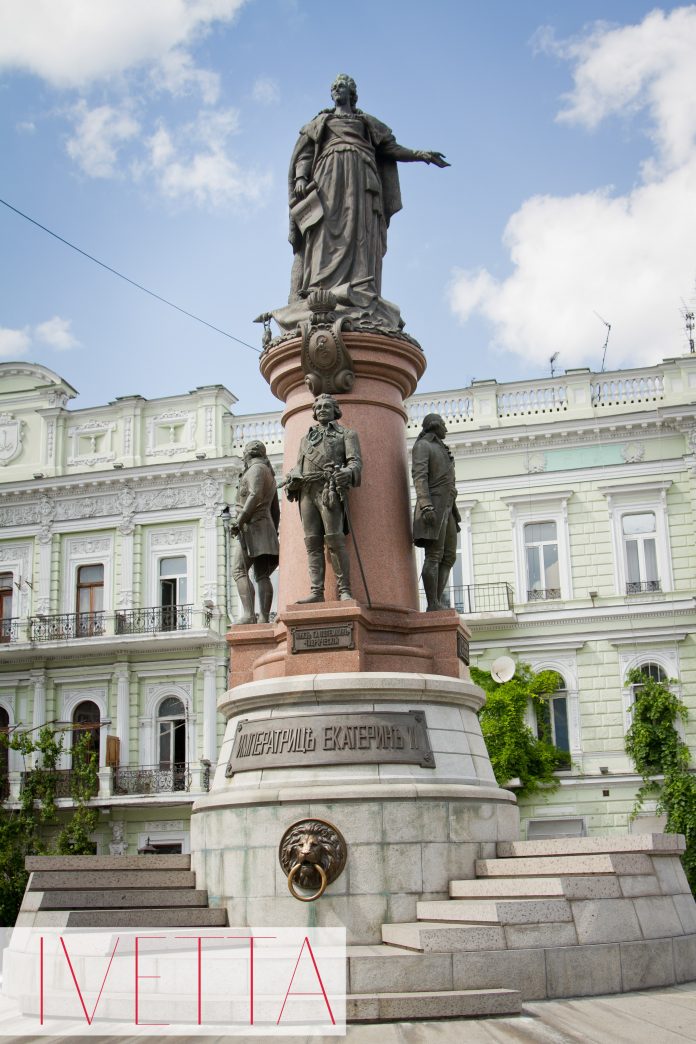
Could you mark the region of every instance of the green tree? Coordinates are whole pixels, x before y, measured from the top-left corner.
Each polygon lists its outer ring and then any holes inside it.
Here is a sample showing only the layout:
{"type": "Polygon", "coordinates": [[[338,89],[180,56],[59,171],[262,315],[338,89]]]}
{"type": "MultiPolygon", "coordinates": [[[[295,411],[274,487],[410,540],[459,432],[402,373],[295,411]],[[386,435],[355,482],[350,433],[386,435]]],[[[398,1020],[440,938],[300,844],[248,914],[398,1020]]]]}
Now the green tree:
{"type": "Polygon", "coordinates": [[[636,797],[634,817],[647,800],[656,800],[656,812],[667,815],[665,832],[684,834],[686,841],[686,849],[682,861],[692,891],[696,894],[696,776],[690,768],[690,752],[674,724],[679,720],[685,723],[688,718],[687,708],[674,689],[675,681],[658,681],[637,669],[629,672],[626,684],[634,686],[635,701],[632,707],[632,722],[627,732],[625,747],[643,781],[636,797]]]}
{"type": "Polygon", "coordinates": [[[490,674],[475,667],[470,668],[472,680],[486,691],[487,697],[486,703],[479,713],[481,727],[497,782],[503,787],[513,779],[519,778],[521,785],[517,792],[519,796],[529,796],[543,789],[549,791],[558,787],[558,780],[554,774],[557,769],[569,767],[569,755],[552,744],[547,698],[559,688],[559,675],[553,671],[534,673],[527,664],[518,664],[514,677],[505,683],[496,683],[490,674]],[[526,713],[530,700],[536,713],[539,732],[538,738],[526,723],[526,713]]]}
{"type": "Polygon", "coordinates": [[[57,766],[63,747],[63,739],[47,725],[36,731],[0,735],[0,742],[22,754],[26,768],[30,757],[38,762],[25,776],[18,807],[11,807],[7,801],[0,808],[0,923],[9,926],[14,925],[29,877],[24,865],[26,856],[40,854],[89,854],[94,850],[91,836],[98,822],[98,811],[85,803],[98,791],[97,757],[89,748],[89,736],[81,735],[72,748],[72,771],[70,777],[70,792],[75,806],[66,814],[56,806],[56,794],[59,776],[57,766]],[[52,844],[47,841],[48,832],[57,828],[52,844]]]}

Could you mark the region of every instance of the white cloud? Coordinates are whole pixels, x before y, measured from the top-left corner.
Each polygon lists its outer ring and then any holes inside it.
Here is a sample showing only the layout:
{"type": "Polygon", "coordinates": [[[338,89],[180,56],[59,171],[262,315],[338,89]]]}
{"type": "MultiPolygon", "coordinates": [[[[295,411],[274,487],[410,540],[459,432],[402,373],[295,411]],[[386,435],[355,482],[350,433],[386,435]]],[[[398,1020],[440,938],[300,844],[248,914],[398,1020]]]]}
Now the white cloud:
{"type": "Polygon", "coordinates": [[[605,332],[594,310],[613,323],[608,360],[610,366],[650,364],[686,348],[679,308],[681,299],[692,296],[695,270],[693,246],[696,239],[696,109],[692,101],[696,93],[696,5],[669,13],[654,10],[640,24],[617,29],[596,25],[583,39],[553,45],[556,52],[574,63],[574,86],[558,119],[592,128],[612,115],[628,116],[640,110],[647,112],[655,154],[641,167],[639,182],[631,192],[620,196],[607,187],[567,197],[539,196],[528,199],[510,219],[503,235],[514,269],[509,277],[498,281],[485,270],[455,273],[450,289],[450,305],[463,322],[476,312],[492,322],[494,344],[540,364],[558,350],[562,366],[599,365],[605,332]]]}
{"type": "Polygon", "coordinates": [[[16,124],[16,130],[21,133],[32,134],[36,131],[36,126],[34,122],[30,120],[25,121],[21,121],[16,124]]]}
{"type": "Polygon", "coordinates": [[[151,77],[156,87],[166,90],[175,96],[190,93],[192,89],[198,89],[205,103],[211,105],[217,102],[220,92],[220,78],[217,74],[209,70],[197,68],[194,64],[190,54],[180,48],[175,48],[167,53],[152,72],[151,77]]]}
{"type": "Polygon", "coordinates": [[[238,114],[235,109],[218,111],[204,109],[196,122],[182,127],[175,135],[162,123],[148,141],[149,159],[148,164],[139,164],[137,170],[140,175],[146,173],[152,175],[162,196],[174,200],[188,200],[202,206],[224,206],[261,200],[267,191],[270,183],[269,176],[244,171],[227,151],[227,140],[238,128],[238,114]]]}
{"type": "Polygon", "coordinates": [[[18,358],[25,355],[31,343],[31,339],[27,328],[21,329],[0,328],[0,358],[18,358]]]}
{"type": "Polygon", "coordinates": [[[208,31],[215,22],[231,22],[246,0],[97,0],[4,0],[0,6],[0,68],[14,69],[35,74],[57,88],[82,87],[95,81],[115,76],[135,67],[159,63],[174,51],[193,42],[208,31]]]}
{"type": "Polygon", "coordinates": [[[71,329],[72,321],[55,316],[49,320],[37,325],[34,332],[37,339],[41,342],[59,351],[65,351],[80,346],[80,342],[74,336],[71,329]]]}
{"type": "Polygon", "coordinates": [[[256,78],[256,80],[253,85],[251,95],[253,100],[260,104],[267,105],[275,104],[280,98],[280,91],[278,83],[273,79],[266,77],[256,78]]]}
{"type": "Polygon", "coordinates": [[[75,131],[72,137],[68,139],[66,146],[68,154],[76,161],[84,173],[92,177],[112,177],[116,175],[119,147],[125,142],[135,137],[140,129],[139,124],[125,108],[120,110],[106,104],[90,110],[83,100],[74,109],[75,131]]]}

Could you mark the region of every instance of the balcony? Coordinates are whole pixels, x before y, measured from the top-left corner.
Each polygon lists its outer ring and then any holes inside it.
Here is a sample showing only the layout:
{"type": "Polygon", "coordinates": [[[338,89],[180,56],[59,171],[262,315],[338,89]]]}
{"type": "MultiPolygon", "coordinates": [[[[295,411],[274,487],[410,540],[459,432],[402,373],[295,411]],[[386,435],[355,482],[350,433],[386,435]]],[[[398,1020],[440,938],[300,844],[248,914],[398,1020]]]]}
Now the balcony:
{"type": "Polygon", "coordinates": [[[106,633],[104,612],[64,614],[31,617],[29,621],[29,640],[36,642],[53,641],[102,636],[106,633]]]}
{"type": "Polygon", "coordinates": [[[557,600],[561,598],[561,593],[560,589],[554,588],[549,589],[536,589],[527,591],[527,602],[553,600],[557,600]]]}
{"type": "Polygon", "coordinates": [[[18,641],[19,631],[19,617],[12,617],[0,619],[0,644],[14,642],[18,641]]]}
{"type": "MultiPolygon", "coordinates": [[[[504,582],[457,586],[450,588],[449,604],[463,615],[492,614],[508,614],[513,612],[513,591],[510,584],[504,582]]],[[[425,594],[420,592],[421,610],[425,609],[426,603],[425,594]]]]}
{"type": "Polygon", "coordinates": [[[626,584],[626,593],[627,595],[662,591],[661,588],[660,580],[651,580],[647,581],[628,581],[626,584]]]}
{"type": "MultiPolygon", "coordinates": [[[[113,795],[143,795],[191,791],[192,777],[191,765],[178,763],[169,767],[119,767],[114,769],[113,778],[113,795]]],[[[200,789],[206,792],[209,788],[209,765],[200,775],[200,789]]]]}
{"type": "MultiPolygon", "coordinates": [[[[55,779],[55,798],[72,798],[71,783],[73,773],[71,769],[57,769],[49,774],[55,779]]],[[[24,791],[27,779],[33,773],[29,772],[21,772],[21,789],[24,791]]],[[[99,781],[95,778],[93,791],[90,796],[96,797],[99,791],[99,781]]]]}
{"type": "MultiPolygon", "coordinates": [[[[142,634],[188,630],[192,628],[193,604],[183,605],[163,606],[117,611],[115,618],[115,633],[119,635],[142,634]]],[[[207,613],[204,623],[207,627],[210,622],[211,614],[207,613]]]]}

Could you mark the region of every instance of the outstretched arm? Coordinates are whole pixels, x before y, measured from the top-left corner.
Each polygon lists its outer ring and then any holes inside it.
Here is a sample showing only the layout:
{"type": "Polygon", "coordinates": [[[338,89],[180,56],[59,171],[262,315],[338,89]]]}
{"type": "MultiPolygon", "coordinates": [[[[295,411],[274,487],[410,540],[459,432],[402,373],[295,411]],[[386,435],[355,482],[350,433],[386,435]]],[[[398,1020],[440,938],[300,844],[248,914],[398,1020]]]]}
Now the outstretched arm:
{"type": "Polygon", "coordinates": [[[393,139],[382,144],[379,150],[381,154],[399,162],[423,162],[435,165],[442,168],[450,166],[442,153],[434,151],[412,150],[400,145],[393,139]]]}

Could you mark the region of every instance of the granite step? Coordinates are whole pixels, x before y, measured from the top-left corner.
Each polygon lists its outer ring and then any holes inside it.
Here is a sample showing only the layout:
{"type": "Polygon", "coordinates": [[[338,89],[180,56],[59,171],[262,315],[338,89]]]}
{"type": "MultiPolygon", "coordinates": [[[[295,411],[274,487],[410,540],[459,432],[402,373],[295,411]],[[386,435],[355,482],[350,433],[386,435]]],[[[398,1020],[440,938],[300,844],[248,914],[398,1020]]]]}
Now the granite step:
{"type": "Polygon", "coordinates": [[[632,853],[599,853],[568,855],[554,855],[489,859],[477,860],[475,866],[475,876],[500,878],[511,877],[544,877],[568,875],[574,876],[612,874],[639,875],[649,875],[654,872],[651,857],[642,851],[632,853]]]}
{"type": "Polygon", "coordinates": [[[31,874],[27,887],[29,891],[74,890],[77,884],[81,890],[90,890],[148,888],[195,888],[195,874],[188,870],[169,870],[165,869],[116,871],[107,869],[99,871],[80,870],[35,871],[31,874]]]}
{"type": "Polygon", "coordinates": [[[70,911],[67,915],[66,927],[102,927],[106,928],[157,927],[215,927],[227,925],[227,911],[223,908],[212,908],[202,907],[165,909],[148,907],[139,909],[91,910],[70,911]]]}
{"type": "Polygon", "coordinates": [[[494,1015],[511,1015],[520,1014],[522,1001],[519,991],[507,989],[483,989],[479,990],[455,990],[417,993],[413,992],[361,994],[349,995],[346,999],[346,1017],[348,1022],[391,1021],[401,1021],[413,1019],[430,1019],[454,1017],[470,1017],[494,1015]]]}
{"type": "Polygon", "coordinates": [[[543,898],[563,897],[567,899],[584,899],[619,898],[622,894],[619,881],[615,876],[600,875],[595,877],[588,876],[540,877],[527,878],[503,877],[493,877],[470,880],[454,880],[450,882],[449,892],[452,899],[486,899],[543,898]]]}
{"type": "Polygon", "coordinates": [[[425,953],[447,953],[464,950],[497,950],[506,948],[504,929],[501,925],[487,924],[482,925],[453,923],[447,924],[436,921],[418,921],[382,925],[382,938],[384,943],[413,951],[425,953]]]}
{"type": "Polygon", "coordinates": [[[512,898],[499,900],[474,899],[468,900],[421,901],[417,903],[417,916],[419,920],[461,923],[515,924],[536,924],[572,921],[572,912],[570,903],[565,898],[555,899],[512,898]]]}
{"type": "Polygon", "coordinates": [[[159,889],[135,888],[133,889],[120,889],[52,890],[41,893],[41,898],[36,909],[43,910],[115,909],[190,907],[208,907],[208,890],[189,888],[163,888],[159,889]]]}
{"type": "Polygon", "coordinates": [[[649,853],[653,855],[680,855],[685,849],[685,839],[679,834],[637,834],[622,836],[567,838],[527,841],[497,842],[496,853],[499,858],[509,858],[543,856],[606,854],[625,853],[649,853]]]}
{"type": "Polygon", "coordinates": [[[153,855],[118,856],[75,855],[71,856],[30,856],[25,858],[25,868],[30,871],[121,870],[190,870],[190,855],[179,855],[171,854],[163,855],[151,854],[153,855]]]}

